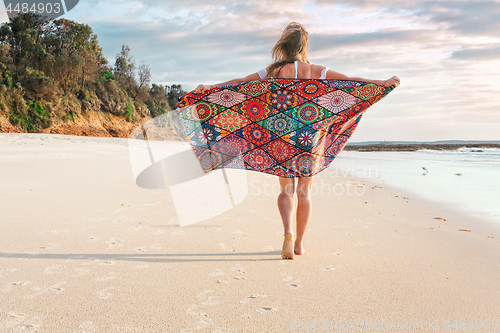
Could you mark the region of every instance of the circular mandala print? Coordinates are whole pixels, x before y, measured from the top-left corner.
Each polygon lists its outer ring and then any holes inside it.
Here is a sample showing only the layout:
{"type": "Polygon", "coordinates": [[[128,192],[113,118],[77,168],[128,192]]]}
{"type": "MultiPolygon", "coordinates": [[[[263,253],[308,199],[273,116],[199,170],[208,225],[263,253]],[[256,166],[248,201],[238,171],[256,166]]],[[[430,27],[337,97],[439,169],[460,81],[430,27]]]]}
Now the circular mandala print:
{"type": "Polygon", "coordinates": [[[335,113],[336,114],[349,108],[358,102],[358,99],[355,97],[342,91],[336,91],[322,96],[318,100],[318,104],[327,109],[335,113]]]}
{"type": "Polygon", "coordinates": [[[271,101],[274,107],[285,110],[291,107],[294,102],[294,97],[290,93],[285,90],[280,90],[272,94],[272,99],[271,101]]]}
{"type": "Polygon", "coordinates": [[[273,129],[278,132],[284,131],[287,129],[288,125],[288,123],[286,119],[278,117],[275,117],[273,122],[271,123],[273,129]]]}
{"type": "Polygon", "coordinates": [[[319,110],[317,106],[313,104],[305,104],[297,111],[299,120],[307,124],[309,124],[317,121],[319,116],[319,110]]]}
{"type": "Polygon", "coordinates": [[[199,156],[199,160],[201,165],[204,170],[211,170],[215,168],[220,162],[220,160],[218,156],[214,153],[210,151],[205,151],[199,156]]]}
{"type": "Polygon", "coordinates": [[[305,175],[309,175],[312,173],[315,166],[315,159],[314,155],[304,153],[300,155],[295,159],[294,166],[299,173],[305,175]]]}
{"type": "Polygon", "coordinates": [[[304,91],[306,94],[311,95],[315,94],[318,90],[319,89],[317,85],[313,83],[310,83],[304,86],[304,91]]]}
{"type": "Polygon", "coordinates": [[[258,101],[254,100],[245,105],[246,109],[245,109],[247,117],[251,119],[253,121],[261,120],[261,119],[265,118],[267,111],[264,105],[263,105],[258,101]]]}
{"type": "Polygon", "coordinates": [[[196,105],[196,114],[193,114],[194,119],[198,119],[201,121],[205,121],[210,118],[213,114],[213,110],[211,105],[209,103],[201,102],[197,104],[196,105]]]}
{"type": "Polygon", "coordinates": [[[259,146],[268,142],[272,139],[272,137],[271,132],[267,130],[256,124],[251,124],[251,125],[244,127],[242,133],[243,131],[243,137],[248,141],[252,143],[257,146],[259,146]]]}
{"type": "Polygon", "coordinates": [[[258,128],[253,128],[251,132],[252,136],[255,140],[259,140],[262,139],[263,135],[262,130],[258,128]]]}
{"type": "Polygon", "coordinates": [[[268,168],[269,167],[274,163],[264,151],[260,149],[256,149],[251,152],[243,158],[247,161],[247,162],[253,169],[261,171],[268,168]]]}

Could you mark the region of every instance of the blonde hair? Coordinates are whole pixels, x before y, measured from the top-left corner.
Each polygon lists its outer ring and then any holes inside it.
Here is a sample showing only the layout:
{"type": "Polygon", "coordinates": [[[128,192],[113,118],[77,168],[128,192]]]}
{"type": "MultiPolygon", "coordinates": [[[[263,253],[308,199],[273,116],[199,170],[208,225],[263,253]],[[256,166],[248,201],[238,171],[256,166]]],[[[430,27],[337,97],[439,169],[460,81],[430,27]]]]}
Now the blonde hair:
{"type": "Polygon", "coordinates": [[[278,73],[285,64],[294,62],[296,60],[300,60],[307,63],[310,63],[307,58],[308,38],[308,34],[304,27],[299,23],[295,22],[290,22],[284,30],[280,38],[271,51],[271,55],[273,59],[273,63],[267,68],[267,78],[271,77],[274,71],[279,68],[278,73]]]}

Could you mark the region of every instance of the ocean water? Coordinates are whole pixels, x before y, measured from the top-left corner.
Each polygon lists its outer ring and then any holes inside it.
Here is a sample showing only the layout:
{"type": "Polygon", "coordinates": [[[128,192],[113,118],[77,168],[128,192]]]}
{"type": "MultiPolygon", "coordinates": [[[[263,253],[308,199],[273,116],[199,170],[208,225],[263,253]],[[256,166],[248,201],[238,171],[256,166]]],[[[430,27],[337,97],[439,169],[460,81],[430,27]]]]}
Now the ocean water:
{"type": "Polygon", "coordinates": [[[329,168],[337,172],[352,177],[407,190],[422,198],[460,210],[469,214],[482,217],[500,223],[500,149],[492,148],[463,148],[456,150],[421,150],[413,152],[368,152],[342,151],[329,168]]]}

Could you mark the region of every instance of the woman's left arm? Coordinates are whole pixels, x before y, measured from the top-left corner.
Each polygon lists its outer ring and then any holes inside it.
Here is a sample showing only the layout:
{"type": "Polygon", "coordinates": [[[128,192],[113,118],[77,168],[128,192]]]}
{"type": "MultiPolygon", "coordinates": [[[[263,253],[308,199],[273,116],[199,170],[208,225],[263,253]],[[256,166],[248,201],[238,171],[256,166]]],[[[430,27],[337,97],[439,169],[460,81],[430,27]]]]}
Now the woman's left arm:
{"type": "Polygon", "coordinates": [[[225,82],[219,83],[212,85],[207,85],[201,84],[197,86],[194,90],[194,91],[199,92],[203,92],[212,88],[222,86],[235,84],[245,82],[253,81],[258,80],[262,80],[257,72],[247,75],[246,77],[233,79],[225,82]]]}
{"type": "Polygon", "coordinates": [[[371,83],[383,86],[399,85],[400,81],[399,77],[394,76],[389,79],[385,80],[374,80],[357,77],[349,77],[346,75],[336,72],[332,70],[328,70],[327,73],[326,78],[329,79],[338,80],[342,80],[359,81],[371,83]]]}

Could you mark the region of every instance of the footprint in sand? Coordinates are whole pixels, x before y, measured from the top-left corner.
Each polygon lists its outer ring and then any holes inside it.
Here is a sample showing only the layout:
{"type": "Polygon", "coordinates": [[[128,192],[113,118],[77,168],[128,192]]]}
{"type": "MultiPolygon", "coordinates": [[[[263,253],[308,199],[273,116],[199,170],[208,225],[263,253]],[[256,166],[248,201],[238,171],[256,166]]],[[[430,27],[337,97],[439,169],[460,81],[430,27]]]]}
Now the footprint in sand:
{"type": "Polygon", "coordinates": [[[191,324],[191,328],[187,328],[182,330],[181,332],[193,332],[201,330],[207,328],[213,324],[213,320],[209,317],[207,313],[200,311],[201,307],[208,306],[219,305],[220,296],[209,296],[208,294],[212,293],[212,290],[206,290],[195,297],[202,303],[191,305],[187,311],[187,315],[188,314],[198,321],[191,324]]]}
{"type": "Polygon", "coordinates": [[[206,313],[198,311],[199,307],[197,304],[193,305],[187,310],[187,314],[191,316],[195,319],[197,319],[197,321],[193,323],[191,323],[190,328],[183,329],[179,332],[183,333],[194,332],[202,330],[209,327],[209,326],[213,324],[213,321],[206,313]]]}
{"type": "Polygon", "coordinates": [[[77,268],[73,271],[76,273],[71,276],[75,278],[81,277],[85,275],[89,272],[90,272],[90,269],[81,268],[77,268]]]}
{"type": "Polygon", "coordinates": [[[336,269],[332,267],[328,267],[320,269],[322,271],[332,271],[336,269]]]}
{"type": "Polygon", "coordinates": [[[287,282],[288,282],[292,280],[294,276],[287,273],[282,272],[280,275],[285,277],[281,280],[287,282]]]}
{"type": "Polygon", "coordinates": [[[98,332],[99,330],[99,326],[95,324],[91,321],[86,321],[79,325],[79,328],[80,330],[72,332],[75,333],[87,333],[98,332]]]}
{"type": "Polygon", "coordinates": [[[56,284],[48,288],[49,290],[49,291],[53,292],[57,294],[61,293],[66,289],[59,287],[62,285],[64,285],[68,282],[64,281],[61,281],[56,284]]]}
{"type": "Polygon", "coordinates": [[[44,272],[44,274],[53,274],[54,272],[55,271],[63,269],[66,266],[47,266],[49,267],[45,267],[44,272]]]}
{"type": "Polygon", "coordinates": [[[114,287],[108,287],[101,290],[96,293],[99,298],[102,299],[108,299],[112,297],[114,295],[108,292],[111,291],[115,289],[114,287]]]}
{"type": "Polygon", "coordinates": [[[0,331],[4,332],[7,329],[13,329],[12,332],[39,332],[43,322],[46,317],[44,316],[35,316],[30,318],[26,315],[21,313],[14,312],[10,312],[6,321],[0,323],[0,331]]]}
{"type": "Polygon", "coordinates": [[[206,290],[196,296],[197,299],[202,301],[201,304],[204,305],[217,305],[219,304],[220,296],[209,296],[207,295],[213,292],[212,290],[206,290]]]}
{"type": "Polygon", "coordinates": [[[343,254],[339,251],[332,253],[332,255],[337,256],[342,256],[343,254]]]}
{"type": "Polygon", "coordinates": [[[209,273],[208,276],[220,276],[224,275],[224,273],[222,269],[215,269],[215,272],[209,273]]]}
{"type": "Polygon", "coordinates": [[[263,307],[258,309],[255,311],[262,313],[276,312],[278,309],[279,308],[267,307],[263,307]]]}
{"type": "Polygon", "coordinates": [[[2,292],[7,293],[11,291],[16,287],[20,286],[24,286],[29,284],[32,282],[28,280],[29,281],[19,281],[7,283],[2,289],[2,292]]]}
{"type": "Polygon", "coordinates": [[[235,251],[232,247],[232,246],[227,245],[224,243],[220,243],[221,250],[227,252],[235,252],[235,251]]]}
{"type": "Polygon", "coordinates": [[[109,238],[107,242],[105,243],[109,245],[109,249],[114,249],[112,248],[124,246],[123,242],[125,242],[125,240],[123,240],[116,238],[112,237],[114,238],[109,238]]]}
{"type": "Polygon", "coordinates": [[[33,293],[25,296],[25,298],[30,299],[32,299],[44,294],[49,291],[59,294],[63,292],[65,289],[59,286],[64,285],[68,282],[64,281],[61,281],[48,288],[45,288],[37,286],[30,288],[35,292],[33,293]]]}
{"type": "MultiPolygon", "coordinates": [[[[293,280],[294,276],[290,274],[282,272],[280,275],[284,277],[281,281],[290,282],[293,280]]],[[[301,286],[297,283],[301,281],[300,280],[296,280],[295,283],[290,283],[287,285],[293,288],[297,288],[301,286]]]]}
{"type": "Polygon", "coordinates": [[[253,299],[260,298],[264,298],[269,296],[265,294],[253,294],[248,296],[239,303],[246,304],[247,304],[253,299]]]}
{"type": "Polygon", "coordinates": [[[111,272],[109,273],[108,274],[108,275],[100,277],[95,279],[95,281],[109,281],[115,279],[116,275],[116,273],[115,272],[111,272]]]}
{"type": "Polygon", "coordinates": [[[24,297],[27,299],[32,299],[37,297],[47,292],[48,292],[48,288],[44,288],[36,286],[37,287],[30,288],[35,292],[33,293],[24,297]]]}
{"type": "Polygon", "coordinates": [[[244,274],[245,272],[244,267],[242,265],[238,264],[237,264],[231,268],[231,271],[239,274],[244,274]]]}
{"type": "Polygon", "coordinates": [[[1,322],[0,323],[0,331],[4,331],[4,330],[13,328],[20,325],[22,323],[28,319],[28,318],[25,314],[16,312],[9,312],[7,316],[7,319],[1,322]]]}

